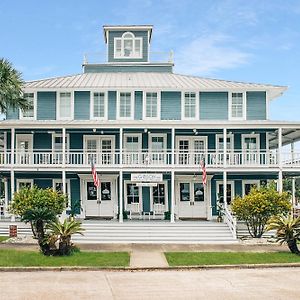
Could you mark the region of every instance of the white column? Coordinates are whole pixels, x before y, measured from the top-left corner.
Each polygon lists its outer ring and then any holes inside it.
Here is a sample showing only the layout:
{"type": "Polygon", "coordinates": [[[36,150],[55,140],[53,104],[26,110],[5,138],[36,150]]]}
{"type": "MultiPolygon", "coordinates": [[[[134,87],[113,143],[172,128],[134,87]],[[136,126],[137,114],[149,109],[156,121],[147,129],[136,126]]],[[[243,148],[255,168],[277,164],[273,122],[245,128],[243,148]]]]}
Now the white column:
{"type": "Polygon", "coordinates": [[[223,176],[223,193],[224,207],[227,208],[227,174],[226,170],[227,164],[227,129],[225,128],[223,128],[223,169],[224,167],[223,176]]]}
{"type": "Polygon", "coordinates": [[[172,128],[171,131],[171,148],[172,162],[171,181],[171,198],[170,217],[170,222],[173,223],[175,222],[175,173],[174,169],[175,163],[175,128],[172,128]]]}
{"type": "Polygon", "coordinates": [[[122,223],[123,221],[123,172],[124,171],[120,170],[119,175],[119,222],[122,223]]]}
{"type": "Polygon", "coordinates": [[[296,204],[295,189],[296,191],[295,186],[295,177],[293,177],[292,180],[292,210],[293,208],[296,204]]]}
{"type": "Polygon", "coordinates": [[[277,190],[280,192],[282,192],[283,188],[283,183],[282,164],[282,127],[278,128],[278,163],[279,167],[278,178],[277,190]]]}
{"type": "Polygon", "coordinates": [[[8,212],[7,208],[8,210],[8,185],[7,178],[4,178],[4,185],[5,201],[5,207],[4,216],[7,216],[8,212]]]}
{"type": "Polygon", "coordinates": [[[172,128],[171,131],[171,148],[172,162],[173,167],[175,164],[175,128],[172,128]]]}
{"type": "Polygon", "coordinates": [[[62,169],[63,167],[62,176],[62,180],[63,192],[65,195],[67,191],[66,188],[66,173],[65,169],[66,159],[66,128],[63,128],[62,131],[62,169]]]}
{"type": "Polygon", "coordinates": [[[15,175],[14,171],[15,157],[15,130],[13,127],[11,130],[11,169],[10,173],[11,181],[11,199],[12,201],[13,195],[15,192],[15,175]]]}
{"type": "Polygon", "coordinates": [[[173,169],[171,172],[171,206],[170,211],[171,213],[170,218],[170,222],[173,223],[175,222],[175,173],[173,169]]]}
{"type": "Polygon", "coordinates": [[[224,207],[227,208],[227,173],[224,169],[223,174],[223,193],[224,207]]]}
{"type": "Polygon", "coordinates": [[[120,128],[119,139],[119,156],[120,154],[119,159],[120,165],[122,168],[123,160],[123,128],[120,128]]]}
{"type": "Polygon", "coordinates": [[[292,163],[294,163],[295,156],[294,153],[295,155],[294,150],[294,141],[292,141],[290,145],[291,145],[291,155],[292,163]]]}

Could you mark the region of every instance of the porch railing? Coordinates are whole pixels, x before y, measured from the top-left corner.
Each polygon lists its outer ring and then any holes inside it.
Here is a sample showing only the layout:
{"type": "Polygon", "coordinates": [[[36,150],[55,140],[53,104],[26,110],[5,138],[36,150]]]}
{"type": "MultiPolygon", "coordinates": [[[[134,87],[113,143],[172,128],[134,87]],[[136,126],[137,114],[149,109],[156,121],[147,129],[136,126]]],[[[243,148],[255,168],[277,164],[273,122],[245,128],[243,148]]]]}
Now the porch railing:
{"type": "Polygon", "coordinates": [[[237,236],[237,232],[236,230],[237,226],[237,222],[236,219],[231,213],[226,206],[224,209],[224,221],[228,226],[234,238],[235,237],[237,236]]]}
{"type": "MultiPolygon", "coordinates": [[[[212,150],[204,151],[200,150],[196,151],[177,150],[173,151],[169,150],[155,151],[142,150],[140,151],[128,151],[124,150],[121,154],[120,150],[96,152],[79,149],[77,150],[67,150],[64,156],[62,151],[41,150],[27,151],[16,151],[13,153],[9,151],[0,152],[0,165],[3,166],[11,165],[14,160],[14,165],[21,166],[25,165],[42,166],[56,166],[64,164],[70,166],[90,165],[92,161],[97,165],[106,166],[115,166],[120,165],[122,156],[122,165],[127,166],[142,167],[146,166],[153,167],[173,165],[177,167],[192,167],[199,166],[203,160],[207,167],[222,167],[225,159],[227,167],[243,167],[241,166],[251,167],[262,166],[267,167],[278,166],[278,153],[269,150],[253,151],[243,151],[235,150],[229,151],[224,155],[223,151],[212,150]]],[[[300,153],[282,153],[281,158],[283,167],[300,167],[300,153]]]]}

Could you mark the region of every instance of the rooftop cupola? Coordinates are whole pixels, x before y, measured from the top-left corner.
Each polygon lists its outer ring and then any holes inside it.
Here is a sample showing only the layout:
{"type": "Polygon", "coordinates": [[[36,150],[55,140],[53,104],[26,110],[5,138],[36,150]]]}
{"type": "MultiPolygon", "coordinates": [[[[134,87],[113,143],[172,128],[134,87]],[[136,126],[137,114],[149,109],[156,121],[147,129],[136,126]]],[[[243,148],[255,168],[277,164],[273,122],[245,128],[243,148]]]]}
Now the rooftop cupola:
{"type": "Polygon", "coordinates": [[[105,42],[107,46],[108,62],[149,62],[149,49],[151,38],[153,25],[130,25],[124,26],[118,25],[110,26],[106,25],[103,26],[105,42]]]}

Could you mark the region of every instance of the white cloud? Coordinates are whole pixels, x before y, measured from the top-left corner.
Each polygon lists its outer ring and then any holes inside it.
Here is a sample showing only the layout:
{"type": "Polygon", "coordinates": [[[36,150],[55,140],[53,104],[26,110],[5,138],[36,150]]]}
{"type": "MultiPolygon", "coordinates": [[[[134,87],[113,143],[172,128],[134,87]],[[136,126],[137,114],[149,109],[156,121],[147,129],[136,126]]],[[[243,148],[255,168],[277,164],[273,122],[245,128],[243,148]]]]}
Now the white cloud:
{"type": "Polygon", "coordinates": [[[223,69],[235,68],[248,62],[251,56],[250,54],[230,45],[230,43],[234,44],[228,36],[221,34],[217,34],[213,35],[205,36],[194,39],[190,44],[186,44],[175,52],[175,58],[176,72],[183,73],[205,75],[223,69]]]}

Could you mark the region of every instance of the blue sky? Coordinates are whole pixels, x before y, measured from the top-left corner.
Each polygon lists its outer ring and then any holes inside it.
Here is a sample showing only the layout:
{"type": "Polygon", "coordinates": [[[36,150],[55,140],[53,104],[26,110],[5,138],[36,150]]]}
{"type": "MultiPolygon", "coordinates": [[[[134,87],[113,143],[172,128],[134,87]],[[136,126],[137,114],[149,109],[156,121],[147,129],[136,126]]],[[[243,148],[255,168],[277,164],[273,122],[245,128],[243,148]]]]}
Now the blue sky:
{"type": "Polygon", "coordinates": [[[152,51],[168,51],[172,49],[175,54],[175,72],[229,80],[268,83],[289,86],[289,90],[280,98],[273,101],[271,107],[271,119],[290,120],[300,120],[300,1],[286,0],[250,0],[194,1],[184,0],[152,0],[102,1],[91,0],[37,1],[30,0],[22,1],[0,0],[0,57],[8,58],[23,74],[24,79],[29,80],[80,73],[83,53],[98,52],[105,58],[105,48],[102,30],[102,24],[154,24],[152,51]]]}

